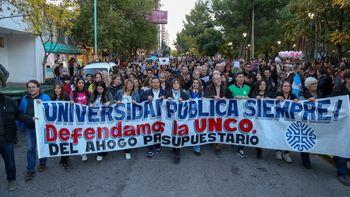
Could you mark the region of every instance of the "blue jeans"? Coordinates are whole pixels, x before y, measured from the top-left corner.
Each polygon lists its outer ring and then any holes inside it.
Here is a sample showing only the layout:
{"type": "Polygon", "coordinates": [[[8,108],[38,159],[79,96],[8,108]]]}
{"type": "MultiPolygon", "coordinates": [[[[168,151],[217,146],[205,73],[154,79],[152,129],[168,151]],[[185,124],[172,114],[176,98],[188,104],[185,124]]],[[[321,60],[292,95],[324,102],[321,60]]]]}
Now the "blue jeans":
{"type": "MultiPolygon", "coordinates": [[[[27,150],[27,172],[33,172],[35,171],[36,161],[37,160],[36,155],[36,137],[35,130],[33,129],[25,128],[25,132],[24,132],[26,140],[27,150]]],[[[40,164],[45,165],[47,159],[45,158],[41,159],[40,160],[40,164]]]]}
{"type": "Polygon", "coordinates": [[[6,143],[0,143],[0,153],[4,161],[6,174],[7,174],[7,180],[10,181],[16,180],[16,167],[14,155],[14,146],[15,145],[4,142],[6,143]]]}
{"type": "Polygon", "coordinates": [[[338,176],[347,176],[348,172],[347,165],[347,161],[349,161],[350,159],[348,158],[346,158],[335,156],[334,159],[336,161],[336,165],[337,171],[338,176]]]}

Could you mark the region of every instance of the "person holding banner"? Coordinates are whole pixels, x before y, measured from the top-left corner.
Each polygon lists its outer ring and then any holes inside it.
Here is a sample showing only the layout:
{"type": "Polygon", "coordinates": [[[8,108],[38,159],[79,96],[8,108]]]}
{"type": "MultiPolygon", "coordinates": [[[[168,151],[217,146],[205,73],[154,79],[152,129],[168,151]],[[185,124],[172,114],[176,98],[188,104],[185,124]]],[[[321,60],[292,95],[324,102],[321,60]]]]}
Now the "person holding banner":
{"type": "MultiPolygon", "coordinates": [[[[280,101],[288,100],[292,100],[294,102],[298,102],[298,98],[297,97],[292,91],[291,83],[288,81],[284,81],[282,84],[281,91],[276,93],[276,99],[280,101]]],[[[277,160],[281,160],[283,159],[288,163],[292,163],[292,160],[290,156],[290,152],[288,151],[283,151],[283,155],[281,150],[277,150],[276,153],[276,158],[277,160]]]]}
{"type": "MultiPolygon", "coordinates": [[[[235,78],[235,83],[230,86],[229,87],[229,91],[231,92],[232,96],[232,98],[237,99],[247,99],[249,94],[251,90],[251,87],[246,84],[245,83],[244,73],[242,72],[238,72],[240,73],[236,73],[235,78]]],[[[246,158],[247,157],[244,151],[244,147],[242,146],[238,146],[237,155],[242,158],[246,158]]]]}
{"type": "MultiPolygon", "coordinates": [[[[225,99],[227,98],[228,92],[227,90],[222,83],[220,75],[215,74],[212,78],[212,82],[208,85],[205,91],[204,96],[206,98],[211,98],[216,100],[225,99]]],[[[220,158],[222,155],[221,148],[222,148],[221,144],[214,144],[214,145],[216,156],[220,158]]]]}
{"type": "MultiPolygon", "coordinates": [[[[118,91],[117,92],[114,99],[117,103],[138,103],[140,102],[140,98],[138,93],[135,89],[135,87],[134,80],[131,78],[127,79],[126,79],[125,83],[124,88],[118,91]]],[[[131,149],[127,149],[124,151],[125,155],[125,159],[129,160],[130,158],[131,160],[131,149]]]]}
{"type": "MultiPolygon", "coordinates": [[[[89,101],[89,107],[103,107],[101,106],[107,107],[114,103],[113,97],[109,91],[108,90],[104,81],[99,81],[95,83],[95,89],[91,95],[89,101]]],[[[98,161],[102,161],[104,156],[108,155],[107,154],[107,152],[101,152],[97,154],[97,156],[96,160],[98,161]]]]}
{"type": "MultiPolygon", "coordinates": [[[[195,77],[192,81],[192,84],[189,90],[188,89],[188,94],[190,99],[199,99],[205,96],[204,95],[202,84],[200,79],[196,78],[195,77]]],[[[200,156],[200,145],[195,145],[197,146],[193,146],[193,152],[194,150],[195,155],[200,156]]]]}
{"type": "MultiPolygon", "coordinates": [[[[53,86],[53,92],[51,96],[51,100],[54,101],[69,101],[71,100],[69,95],[67,93],[64,88],[64,84],[60,81],[56,81],[53,86]]],[[[69,156],[62,156],[60,161],[59,164],[60,164],[65,168],[63,169],[67,169],[69,168],[68,159],[69,161],[69,156]]]]}
{"type": "MultiPolygon", "coordinates": [[[[25,180],[28,181],[32,179],[35,175],[36,157],[36,139],[35,126],[24,125],[23,123],[20,123],[20,127],[25,136],[27,145],[27,171],[25,176],[25,180]]],[[[21,101],[19,107],[23,112],[29,116],[34,118],[34,100],[39,99],[42,101],[51,101],[50,97],[46,94],[41,93],[40,87],[40,83],[35,80],[31,80],[27,82],[26,86],[28,90],[28,95],[24,96],[21,101]]],[[[43,172],[46,168],[46,158],[40,159],[39,172],[43,172]]]]}
{"type": "MultiPolygon", "coordinates": [[[[249,97],[259,99],[265,98],[269,98],[271,97],[271,93],[267,90],[267,84],[265,80],[259,80],[256,85],[256,87],[251,96],[249,97]]],[[[262,149],[260,148],[256,148],[256,152],[258,160],[259,159],[261,159],[262,151],[262,149]]]]}
{"type": "MultiPolygon", "coordinates": [[[[335,160],[337,169],[338,179],[342,184],[346,186],[350,186],[350,179],[348,175],[348,171],[347,162],[350,161],[350,158],[345,158],[336,156],[332,158],[335,160]]],[[[346,71],[343,76],[344,80],[345,81],[341,84],[335,87],[332,93],[332,96],[347,95],[350,97],[350,71],[346,71]]]]}
{"type": "MultiPolygon", "coordinates": [[[[75,85],[75,90],[72,91],[70,95],[72,102],[77,103],[84,105],[88,105],[89,101],[90,95],[89,91],[85,89],[84,79],[82,78],[77,78],[76,81],[75,85]]],[[[87,155],[85,154],[84,154],[80,156],[82,156],[82,161],[87,161],[87,155]]]]}
{"type": "Polygon", "coordinates": [[[34,122],[32,117],[24,114],[18,107],[14,101],[10,98],[0,93],[0,150],[0,154],[4,161],[8,184],[8,190],[13,191],[17,189],[16,182],[16,167],[14,153],[14,146],[17,142],[17,135],[16,120],[24,122],[28,127],[34,127],[34,122]]]}
{"type": "MultiPolygon", "coordinates": [[[[183,90],[182,89],[181,82],[178,78],[174,78],[172,82],[172,90],[168,92],[167,91],[166,97],[167,99],[172,100],[176,100],[180,102],[186,100],[190,99],[189,98],[188,94],[183,90]]],[[[175,163],[179,163],[181,158],[180,155],[180,148],[173,148],[174,157],[174,161],[175,163]]]]}
{"type": "MultiPolygon", "coordinates": [[[[306,77],[304,84],[306,89],[305,89],[300,98],[300,100],[307,100],[311,102],[315,102],[316,99],[323,98],[323,93],[318,90],[318,81],[316,78],[312,77],[308,77],[307,79],[306,77]]],[[[302,152],[300,153],[302,161],[302,165],[307,169],[311,169],[310,155],[311,154],[302,152]]]]}
{"type": "MultiPolygon", "coordinates": [[[[145,90],[142,95],[141,97],[141,101],[152,101],[155,99],[164,99],[166,94],[167,94],[166,90],[160,88],[160,82],[159,78],[155,77],[152,77],[151,80],[151,89],[145,90]]],[[[154,152],[160,153],[161,149],[161,144],[156,144],[154,145],[148,146],[148,151],[146,156],[149,158],[153,157],[154,156],[154,152]]]]}

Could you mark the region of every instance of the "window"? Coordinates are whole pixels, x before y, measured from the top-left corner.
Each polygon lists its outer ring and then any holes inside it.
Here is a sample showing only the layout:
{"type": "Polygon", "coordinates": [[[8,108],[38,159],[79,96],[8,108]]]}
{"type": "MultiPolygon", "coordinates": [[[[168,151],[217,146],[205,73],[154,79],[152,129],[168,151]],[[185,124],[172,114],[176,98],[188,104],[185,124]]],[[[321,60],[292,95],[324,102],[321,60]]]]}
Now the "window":
{"type": "Polygon", "coordinates": [[[2,37],[0,37],[0,48],[4,48],[5,47],[4,44],[5,46],[4,42],[4,38],[2,37]]]}

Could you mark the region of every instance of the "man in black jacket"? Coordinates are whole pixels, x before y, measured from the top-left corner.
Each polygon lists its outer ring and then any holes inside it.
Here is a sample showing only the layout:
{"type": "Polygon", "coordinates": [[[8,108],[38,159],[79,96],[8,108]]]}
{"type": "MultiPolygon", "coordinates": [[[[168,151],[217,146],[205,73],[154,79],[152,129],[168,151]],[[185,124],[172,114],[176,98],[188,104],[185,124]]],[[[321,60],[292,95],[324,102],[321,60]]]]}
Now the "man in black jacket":
{"type": "MultiPolygon", "coordinates": [[[[218,100],[223,99],[230,98],[233,96],[230,96],[226,87],[222,84],[222,80],[220,75],[216,74],[214,74],[211,82],[206,88],[204,97],[213,99],[218,100]]],[[[222,150],[222,148],[221,144],[214,144],[214,145],[216,156],[220,158],[222,155],[221,148],[222,150]]]]}
{"type": "Polygon", "coordinates": [[[11,192],[16,189],[16,170],[14,154],[14,144],[16,143],[17,139],[16,133],[17,129],[16,124],[16,120],[22,121],[29,126],[34,126],[34,122],[32,117],[26,115],[19,110],[15,102],[9,98],[0,93],[0,153],[3,159],[4,160],[8,183],[8,188],[11,192]]]}
{"type": "MultiPolygon", "coordinates": [[[[346,186],[350,186],[350,179],[348,175],[347,162],[350,161],[350,158],[346,158],[335,156],[334,159],[336,163],[337,172],[338,176],[338,180],[344,185],[346,186]]],[[[348,71],[344,73],[344,78],[345,82],[335,87],[333,91],[332,96],[347,95],[350,97],[350,71],[348,71]]]]}
{"type": "MultiPolygon", "coordinates": [[[[161,88],[160,87],[160,82],[159,78],[155,77],[152,77],[151,84],[151,89],[147,90],[141,94],[141,102],[146,101],[152,101],[158,99],[163,99],[165,96],[167,92],[167,91],[161,88]]],[[[152,158],[155,152],[160,153],[161,149],[161,144],[157,144],[149,146],[148,147],[148,151],[146,156],[149,158],[152,158]]]]}
{"type": "MultiPolygon", "coordinates": [[[[189,98],[188,94],[182,89],[181,80],[176,78],[172,80],[172,89],[168,92],[167,92],[165,97],[170,100],[176,100],[180,102],[186,100],[190,99],[189,98]]],[[[180,162],[180,148],[173,148],[174,157],[174,161],[176,164],[180,162]]]]}

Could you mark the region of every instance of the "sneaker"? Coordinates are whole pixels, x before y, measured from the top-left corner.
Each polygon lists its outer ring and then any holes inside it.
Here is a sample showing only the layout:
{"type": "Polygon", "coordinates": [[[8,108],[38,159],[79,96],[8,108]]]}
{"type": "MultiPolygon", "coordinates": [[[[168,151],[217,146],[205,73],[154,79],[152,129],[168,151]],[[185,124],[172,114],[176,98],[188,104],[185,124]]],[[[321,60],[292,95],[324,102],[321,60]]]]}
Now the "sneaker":
{"type": "Polygon", "coordinates": [[[200,156],[201,154],[201,152],[198,152],[194,151],[194,153],[196,156],[200,156]]]}
{"type": "Polygon", "coordinates": [[[345,186],[350,186],[350,181],[349,177],[345,176],[338,176],[338,180],[345,186]]]}
{"type": "Polygon", "coordinates": [[[125,158],[126,160],[130,160],[131,158],[131,153],[125,153],[125,158]]]}
{"type": "Polygon", "coordinates": [[[285,154],[282,155],[282,156],[284,160],[288,163],[292,163],[292,160],[289,153],[285,154]]]}
{"type": "Polygon", "coordinates": [[[98,161],[102,161],[103,160],[103,156],[98,155],[96,159],[98,161]]]}
{"type": "Polygon", "coordinates": [[[222,154],[221,150],[217,149],[216,151],[215,149],[216,155],[219,159],[220,157],[221,159],[222,154]]]}
{"type": "Polygon", "coordinates": [[[8,189],[9,191],[13,191],[17,189],[17,187],[16,180],[11,180],[13,181],[8,181],[8,189]]]}
{"type": "Polygon", "coordinates": [[[243,158],[247,158],[247,156],[243,150],[239,150],[236,154],[240,157],[243,158]]]}
{"type": "Polygon", "coordinates": [[[45,171],[46,169],[46,164],[40,164],[38,168],[38,171],[41,172],[45,171]]]}
{"type": "Polygon", "coordinates": [[[149,151],[146,155],[146,157],[151,158],[154,156],[154,152],[153,151],[149,151]]]}
{"type": "Polygon", "coordinates": [[[25,182],[26,181],[32,180],[35,175],[35,172],[27,172],[25,175],[24,180],[25,178],[25,182]]]}
{"type": "Polygon", "coordinates": [[[177,164],[179,163],[181,158],[179,154],[176,154],[174,158],[174,163],[177,164]]]}
{"type": "Polygon", "coordinates": [[[282,152],[280,151],[276,151],[276,159],[278,160],[282,160],[282,152]]]}
{"type": "Polygon", "coordinates": [[[86,154],[80,156],[82,156],[82,161],[86,162],[88,159],[86,154]]]}

